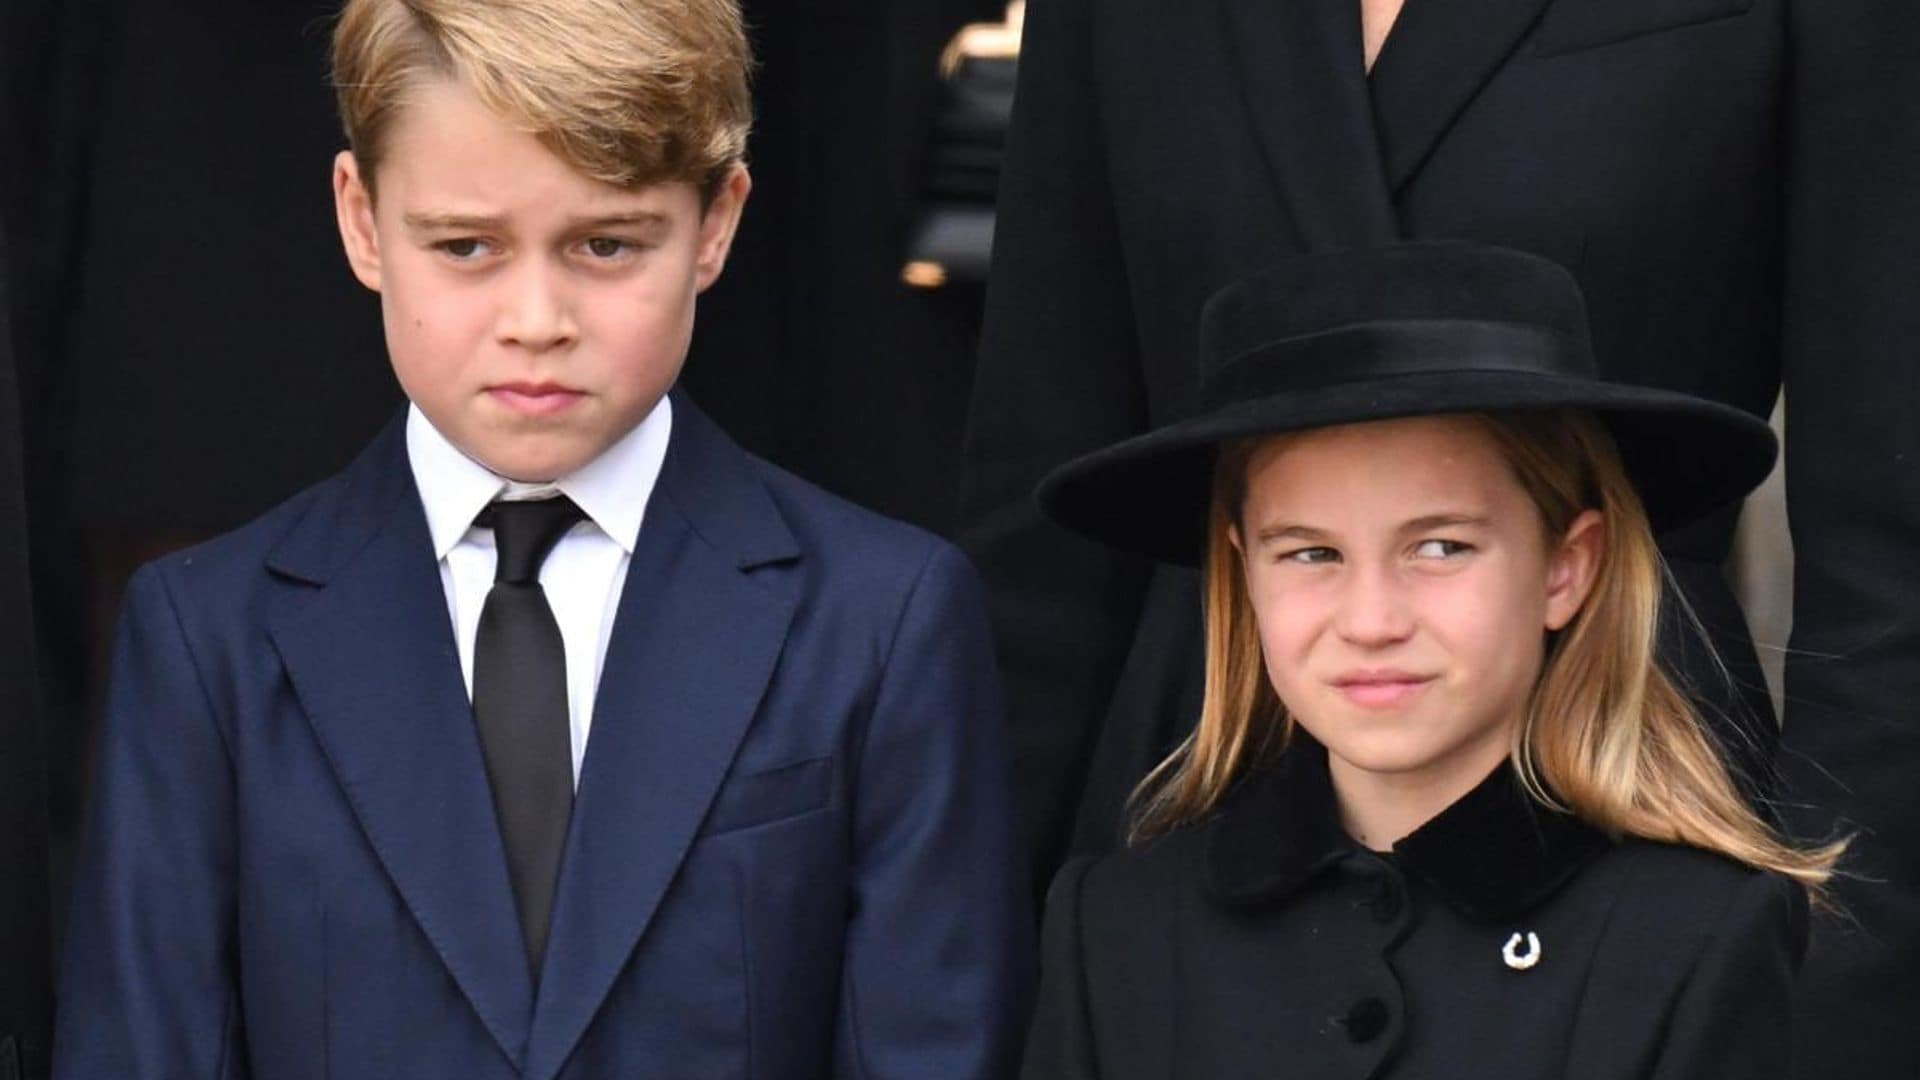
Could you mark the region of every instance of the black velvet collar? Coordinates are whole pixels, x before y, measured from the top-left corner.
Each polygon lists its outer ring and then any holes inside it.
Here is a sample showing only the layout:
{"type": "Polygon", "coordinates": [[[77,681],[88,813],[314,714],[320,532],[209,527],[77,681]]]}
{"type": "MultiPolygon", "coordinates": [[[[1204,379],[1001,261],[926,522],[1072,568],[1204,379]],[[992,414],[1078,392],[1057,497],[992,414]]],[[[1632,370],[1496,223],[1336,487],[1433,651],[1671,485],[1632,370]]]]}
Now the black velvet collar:
{"type": "MultiPolygon", "coordinates": [[[[1474,789],[1392,848],[1394,860],[1407,874],[1424,882],[1465,917],[1478,921],[1501,921],[1520,915],[1545,900],[1612,842],[1601,832],[1569,815],[1548,810],[1529,797],[1509,764],[1502,764],[1474,789]]],[[[1242,781],[1206,828],[1207,891],[1223,904],[1247,906],[1278,902],[1359,847],[1340,823],[1323,747],[1296,729],[1291,747],[1271,764],[1257,769],[1242,781]]]]}

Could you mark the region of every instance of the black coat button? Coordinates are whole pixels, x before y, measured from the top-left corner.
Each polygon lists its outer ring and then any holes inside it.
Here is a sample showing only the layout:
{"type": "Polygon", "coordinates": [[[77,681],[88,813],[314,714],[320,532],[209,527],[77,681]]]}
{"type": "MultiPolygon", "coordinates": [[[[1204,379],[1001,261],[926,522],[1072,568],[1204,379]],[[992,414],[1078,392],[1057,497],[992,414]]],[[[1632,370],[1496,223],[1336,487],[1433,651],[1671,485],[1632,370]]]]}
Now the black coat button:
{"type": "Polygon", "coordinates": [[[1392,881],[1383,882],[1378,893],[1369,904],[1374,918],[1382,924],[1390,923],[1399,918],[1403,908],[1402,892],[1392,881]]]}
{"type": "Polygon", "coordinates": [[[1345,1028],[1350,1039],[1357,1043],[1365,1043],[1377,1038],[1387,1026],[1389,1015],[1386,1005],[1379,998],[1367,997],[1355,1003],[1340,1022],[1345,1028]]]}

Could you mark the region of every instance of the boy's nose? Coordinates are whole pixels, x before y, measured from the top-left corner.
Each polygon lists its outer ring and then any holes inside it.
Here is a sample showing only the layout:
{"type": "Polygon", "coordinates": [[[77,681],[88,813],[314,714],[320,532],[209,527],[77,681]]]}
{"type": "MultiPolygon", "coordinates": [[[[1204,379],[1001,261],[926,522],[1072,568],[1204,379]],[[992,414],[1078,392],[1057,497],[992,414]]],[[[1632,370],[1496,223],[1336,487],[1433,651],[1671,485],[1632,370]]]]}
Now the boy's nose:
{"type": "Polygon", "coordinates": [[[571,343],[578,333],[565,285],[558,273],[541,264],[523,265],[506,283],[506,292],[499,310],[497,333],[501,342],[534,351],[544,351],[571,343]]]}
{"type": "Polygon", "coordinates": [[[1357,569],[1350,575],[1337,612],[1336,627],[1341,636],[1352,643],[1369,647],[1391,644],[1404,640],[1413,633],[1413,621],[1402,585],[1391,572],[1384,569],[1357,569]]]}

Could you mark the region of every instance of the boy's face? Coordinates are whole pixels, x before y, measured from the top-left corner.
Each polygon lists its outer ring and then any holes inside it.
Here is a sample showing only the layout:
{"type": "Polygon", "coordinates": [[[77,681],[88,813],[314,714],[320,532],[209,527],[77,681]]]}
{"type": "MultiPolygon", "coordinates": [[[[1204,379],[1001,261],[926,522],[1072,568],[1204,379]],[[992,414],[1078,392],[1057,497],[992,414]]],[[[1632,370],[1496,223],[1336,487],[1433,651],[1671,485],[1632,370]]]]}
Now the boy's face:
{"type": "Polygon", "coordinates": [[[668,182],[629,191],[579,174],[529,134],[513,129],[457,82],[424,85],[391,126],[373,200],[350,152],[337,156],[334,172],[336,207],[348,259],[358,279],[381,294],[387,343],[397,377],[409,397],[461,451],[505,477],[532,482],[552,481],[583,466],[638,425],[676,380],[689,344],[697,295],[719,276],[750,185],[744,168],[731,175],[704,213],[694,185],[668,182]]]}

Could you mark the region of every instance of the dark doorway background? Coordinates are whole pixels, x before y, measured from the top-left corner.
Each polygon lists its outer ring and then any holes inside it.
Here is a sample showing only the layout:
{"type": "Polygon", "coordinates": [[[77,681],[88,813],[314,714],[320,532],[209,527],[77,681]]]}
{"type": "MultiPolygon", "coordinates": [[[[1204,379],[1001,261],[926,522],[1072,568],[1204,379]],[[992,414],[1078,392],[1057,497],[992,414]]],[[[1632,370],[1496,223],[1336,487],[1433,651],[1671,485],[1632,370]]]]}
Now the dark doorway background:
{"type": "MultiPolygon", "coordinates": [[[[0,638],[5,715],[46,746],[54,898],[39,871],[40,834],[14,828],[25,847],[0,846],[0,879],[32,902],[33,917],[9,918],[7,948],[50,956],[73,834],[84,802],[89,732],[104,676],[104,652],[127,575],[144,560],[242,522],[342,466],[401,403],[382,351],[377,300],[353,281],[337,248],[328,183],[331,155],[343,146],[325,76],[333,0],[147,3],[130,0],[8,0],[0,17],[0,222],[10,243],[13,362],[0,387],[18,392],[19,419],[0,411],[0,451],[22,458],[18,476],[0,464],[0,638]],[[39,646],[39,724],[25,693],[33,639],[39,646]],[[30,553],[35,604],[25,601],[30,553]]],[[[937,57],[961,24],[1000,17],[1004,0],[745,0],[759,65],[751,159],[756,185],[727,275],[704,299],[684,386],[746,447],[832,490],[893,516],[950,532],[980,299],[977,285],[914,291],[898,275],[939,90],[937,57]]],[[[45,968],[7,966],[0,1034],[45,1026],[45,968]]],[[[0,787],[37,808],[40,772],[6,745],[0,787]]]]}

